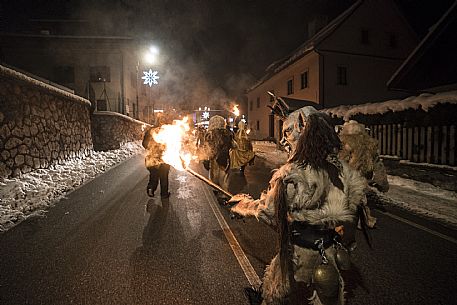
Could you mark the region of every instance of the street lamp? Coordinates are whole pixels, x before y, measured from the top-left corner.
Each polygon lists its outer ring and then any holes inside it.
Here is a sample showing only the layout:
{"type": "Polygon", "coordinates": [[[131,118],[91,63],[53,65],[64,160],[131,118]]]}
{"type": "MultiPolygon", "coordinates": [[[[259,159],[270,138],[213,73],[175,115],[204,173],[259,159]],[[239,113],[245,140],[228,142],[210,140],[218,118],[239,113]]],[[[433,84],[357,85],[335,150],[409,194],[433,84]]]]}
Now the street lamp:
{"type": "MultiPolygon", "coordinates": [[[[158,81],[159,77],[158,75],[158,71],[154,71],[153,69],[149,68],[152,64],[157,64],[159,52],[158,48],[154,46],[150,46],[143,54],[141,59],[145,64],[141,65],[145,68],[148,67],[146,70],[141,72],[144,74],[141,78],[143,80],[143,84],[151,87],[154,85],[158,85],[158,81]]],[[[151,98],[150,93],[148,90],[147,99],[147,110],[148,108],[147,119],[148,123],[151,123],[150,112],[150,100],[151,98]]],[[[137,103],[138,101],[138,87],[139,73],[140,59],[138,59],[137,68],[137,103]]],[[[152,110],[154,117],[154,102],[153,101],[152,110]]]]}

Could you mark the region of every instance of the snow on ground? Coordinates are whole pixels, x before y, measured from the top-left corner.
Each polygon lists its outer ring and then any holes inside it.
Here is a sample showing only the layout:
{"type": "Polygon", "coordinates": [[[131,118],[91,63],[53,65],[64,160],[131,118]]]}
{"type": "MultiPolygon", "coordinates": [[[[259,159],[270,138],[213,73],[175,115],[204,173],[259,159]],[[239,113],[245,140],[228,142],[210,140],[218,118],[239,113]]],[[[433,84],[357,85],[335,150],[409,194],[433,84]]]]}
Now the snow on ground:
{"type": "MultiPolygon", "coordinates": [[[[70,192],[89,181],[110,168],[136,154],[142,153],[144,149],[139,142],[125,144],[121,149],[104,152],[93,152],[83,159],[72,159],[61,165],[55,165],[51,168],[38,170],[24,175],[20,178],[6,179],[0,183],[0,232],[7,230],[31,215],[42,215],[51,206],[70,192]]],[[[389,175],[389,181],[391,188],[388,193],[380,195],[386,202],[425,216],[434,218],[457,229],[457,193],[441,189],[429,184],[389,175]]],[[[254,150],[257,156],[266,160],[273,168],[277,168],[287,162],[287,153],[277,149],[273,142],[253,142],[254,150]]]]}
{"type": "MultiPolygon", "coordinates": [[[[388,176],[390,186],[390,190],[386,194],[378,193],[383,202],[408,210],[414,213],[438,220],[438,221],[457,229],[457,193],[441,189],[430,184],[403,178],[396,176],[388,176]]],[[[287,153],[276,148],[276,143],[259,141],[253,143],[254,150],[257,156],[264,159],[275,168],[279,167],[287,161],[287,153]]]]}
{"type": "Polygon", "coordinates": [[[456,229],[457,229],[457,193],[439,188],[430,184],[417,181],[389,175],[388,177],[390,188],[386,194],[378,194],[381,198],[384,201],[423,216],[435,219],[456,229]]]}
{"type": "Polygon", "coordinates": [[[46,209],[70,192],[104,172],[110,168],[136,154],[145,151],[140,142],[131,142],[123,145],[120,149],[103,152],[94,152],[82,159],[72,159],[67,161],[63,164],[57,164],[48,169],[40,169],[23,175],[19,178],[6,179],[0,183],[0,232],[8,229],[32,215],[42,215],[46,209]]]}

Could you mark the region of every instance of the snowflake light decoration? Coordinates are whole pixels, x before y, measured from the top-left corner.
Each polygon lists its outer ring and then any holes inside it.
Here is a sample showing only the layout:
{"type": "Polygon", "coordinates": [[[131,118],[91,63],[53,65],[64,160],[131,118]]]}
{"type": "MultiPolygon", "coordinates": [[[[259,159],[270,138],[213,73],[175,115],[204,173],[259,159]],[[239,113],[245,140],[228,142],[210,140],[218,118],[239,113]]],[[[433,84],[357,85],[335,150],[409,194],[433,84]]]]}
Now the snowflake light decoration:
{"type": "Polygon", "coordinates": [[[152,69],[149,69],[149,71],[143,71],[144,76],[141,78],[144,80],[144,84],[148,84],[151,88],[153,84],[156,85],[158,84],[158,80],[157,82],[158,78],[159,80],[158,71],[152,71],[152,69]]]}
{"type": "Polygon", "coordinates": [[[206,120],[209,119],[210,115],[210,113],[206,111],[202,113],[202,118],[206,120]]]}

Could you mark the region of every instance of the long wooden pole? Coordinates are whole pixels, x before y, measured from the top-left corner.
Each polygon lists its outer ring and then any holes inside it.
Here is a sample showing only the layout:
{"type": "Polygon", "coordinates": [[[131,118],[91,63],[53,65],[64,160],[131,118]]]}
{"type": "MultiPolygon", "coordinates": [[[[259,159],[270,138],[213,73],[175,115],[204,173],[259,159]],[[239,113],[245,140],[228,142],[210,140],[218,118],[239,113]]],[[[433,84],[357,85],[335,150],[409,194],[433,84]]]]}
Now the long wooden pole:
{"type": "Polygon", "coordinates": [[[229,197],[233,197],[234,195],[229,192],[225,190],[221,187],[208,179],[205,177],[197,173],[191,169],[187,167],[185,167],[185,170],[191,174],[209,185],[219,191],[223,193],[227,196],[229,197]]]}

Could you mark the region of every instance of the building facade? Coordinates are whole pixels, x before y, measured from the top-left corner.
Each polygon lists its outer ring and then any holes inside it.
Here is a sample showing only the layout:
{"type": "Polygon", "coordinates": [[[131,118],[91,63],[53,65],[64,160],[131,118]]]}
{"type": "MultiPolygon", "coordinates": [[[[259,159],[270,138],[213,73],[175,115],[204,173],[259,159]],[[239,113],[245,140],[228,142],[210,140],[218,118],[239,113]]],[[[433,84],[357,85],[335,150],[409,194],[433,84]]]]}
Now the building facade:
{"type": "Polygon", "coordinates": [[[290,54],[284,58],[270,65],[265,76],[247,91],[248,103],[249,123],[255,138],[260,139],[271,137],[279,138],[281,132],[279,120],[271,117],[269,108],[265,107],[273,100],[267,91],[272,91],[278,96],[314,102],[320,108],[327,108],[339,105],[350,105],[381,101],[388,99],[404,97],[404,93],[388,89],[386,83],[417,43],[417,37],[398,9],[392,1],[370,0],[362,0],[355,3],[340,15],[320,30],[290,54]]]}
{"type": "Polygon", "coordinates": [[[143,71],[150,67],[142,66],[138,53],[139,43],[133,37],[112,36],[53,35],[47,31],[35,34],[31,33],[0,33],[1,62],[24,73],[29,73],[71,89],[74,93],[91,101],[93,110],[103,111],[104,110],[118,112],[146,122],[153,122],[154,115],[154,88],[144,85],[142,79],[143,71]]]}

